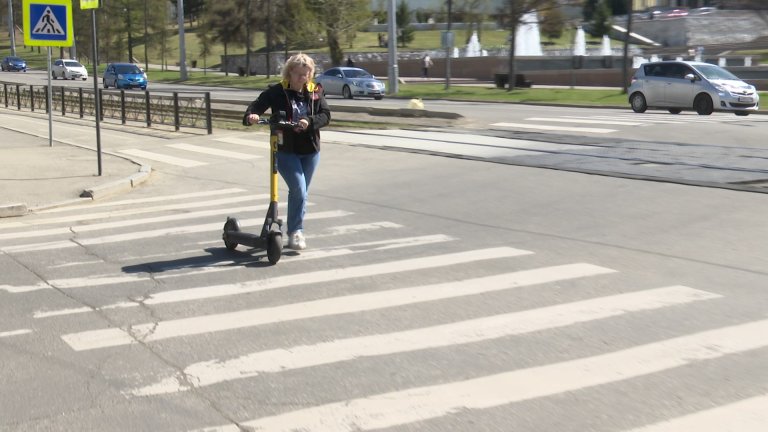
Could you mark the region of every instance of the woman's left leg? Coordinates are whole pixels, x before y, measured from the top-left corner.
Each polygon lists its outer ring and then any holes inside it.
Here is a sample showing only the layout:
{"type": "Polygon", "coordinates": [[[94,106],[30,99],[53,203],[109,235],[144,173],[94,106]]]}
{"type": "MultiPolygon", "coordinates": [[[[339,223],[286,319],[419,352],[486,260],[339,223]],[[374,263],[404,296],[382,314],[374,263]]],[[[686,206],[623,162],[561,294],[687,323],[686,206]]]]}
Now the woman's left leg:
{"type": "Polygon", "coordinates": [[[287,224],[287,232],[290,234],[303,229],[303,222],[306,211],[306,204],[308,193],[308,188],[319,161],[319,153],[315,153],[304,155],[299,155],[291,153],[277,152],[277,156],[278,170],[289,188],[288,199],[287,224]]]}

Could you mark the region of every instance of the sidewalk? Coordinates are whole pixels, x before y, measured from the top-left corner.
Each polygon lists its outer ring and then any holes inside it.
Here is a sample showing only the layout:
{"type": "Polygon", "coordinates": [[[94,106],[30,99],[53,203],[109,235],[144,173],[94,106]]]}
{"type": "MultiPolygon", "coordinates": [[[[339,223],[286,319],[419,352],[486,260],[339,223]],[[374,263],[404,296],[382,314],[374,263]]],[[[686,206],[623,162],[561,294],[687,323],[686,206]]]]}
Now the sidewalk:
{"type": "Polygon", "coordinates": [[[0,218],[23,215],[31,211],[59,206],[85,200],[93,200],[129,189],[149,177],[150,169],[146,166],[142,167],[129,159],[102,152],[102,176],[98,175],[97,151],[79,145],[54,140],[50,147],[47,131],[24,131],[13,125],[17,115],[0,110],[0,162],[0,218]]]}

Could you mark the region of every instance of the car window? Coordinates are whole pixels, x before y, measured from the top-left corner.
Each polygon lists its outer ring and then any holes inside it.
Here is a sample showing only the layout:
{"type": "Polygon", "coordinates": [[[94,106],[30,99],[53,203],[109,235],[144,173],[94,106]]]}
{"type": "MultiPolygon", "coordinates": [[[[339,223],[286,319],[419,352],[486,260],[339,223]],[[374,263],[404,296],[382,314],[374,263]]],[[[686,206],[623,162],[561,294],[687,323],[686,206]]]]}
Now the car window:
{"type": "Polygon", "coordinates": [[[336,69],[332,68],[324,72],[323,75],[330,76],[339,76],[339,71],[336,69]]]}
{"type": "Polygon", "coordinates": [[[57,66],[62,66],[62,61],[60,60],[56,60],[54,64],[57,66]]]}
{"type": "Polygon", "coordinates": [[[739,78],[727,70],[715,65],[697,65],[696,67],[702,76],[708,79],[713,80],[741,80],[739,78]]]}
{"type": "Polygon", "coordinates": [[[137,66],[133,65],[119,65],[121,66],[116,66],[115,69],[116,73],[123,74],[141,74],[140,70],[137,66]]]}
{"type": "Polygon", "coordinates": [[[369,73],[363,70],[359,69],[346,69],[345,72],[346,77],[351,78],[370,78],[371,76],[369,73]]]}
{"type": "Polygon", "coordinates": [[[661,65],[655,64],[650,64],[652,65],[648,65],[644,66],[645,75],[647,76],[656,77],[660,77],[664,76],[663,74],[661,65]]]}
{"type": "Polygon", "coordinates": [[[71,61],[64,61],[64,64],[69,67],[82,67],[82,66],[79,62],[69,60],[71,61]]]}

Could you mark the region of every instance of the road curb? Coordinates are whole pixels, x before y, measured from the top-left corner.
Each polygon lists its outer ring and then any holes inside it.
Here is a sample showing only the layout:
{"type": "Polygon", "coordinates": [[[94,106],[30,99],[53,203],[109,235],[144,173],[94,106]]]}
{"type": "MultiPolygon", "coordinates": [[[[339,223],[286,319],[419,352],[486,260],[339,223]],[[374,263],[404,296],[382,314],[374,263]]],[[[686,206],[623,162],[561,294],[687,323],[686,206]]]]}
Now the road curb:
{"type": "Polygon", "coordinates": [[[80,197],[96,200],[119,193],[128,191],[136,187],[147,180],[151,174],[151,166],[142,164],[137,173],[131,175],[125,178],[117,180],[85,189],[81,192],[80,197]]]}

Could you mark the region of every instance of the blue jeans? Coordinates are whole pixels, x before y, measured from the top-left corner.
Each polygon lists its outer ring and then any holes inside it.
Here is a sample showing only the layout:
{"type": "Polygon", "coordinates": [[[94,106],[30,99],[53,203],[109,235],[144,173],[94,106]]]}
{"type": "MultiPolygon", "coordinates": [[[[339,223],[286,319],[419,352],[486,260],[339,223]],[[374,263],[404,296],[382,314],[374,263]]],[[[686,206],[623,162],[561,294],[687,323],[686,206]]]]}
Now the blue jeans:
{"type": "Polygon", "coordinates": [[[278,171],[288,186],[287,232],[290,233],[303,229],[303,222],[306,211],[306,204],[309,186],[315,170],[319,162],[319,152],[315,152],[310,154],[298,154],[277,151],[276,156],[278,171]]]}

